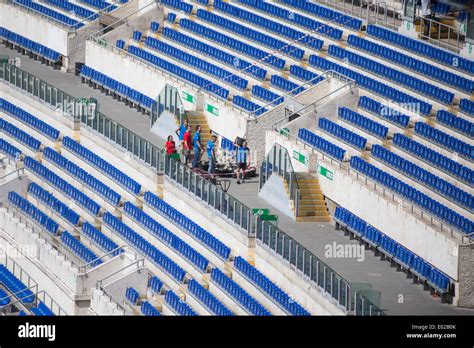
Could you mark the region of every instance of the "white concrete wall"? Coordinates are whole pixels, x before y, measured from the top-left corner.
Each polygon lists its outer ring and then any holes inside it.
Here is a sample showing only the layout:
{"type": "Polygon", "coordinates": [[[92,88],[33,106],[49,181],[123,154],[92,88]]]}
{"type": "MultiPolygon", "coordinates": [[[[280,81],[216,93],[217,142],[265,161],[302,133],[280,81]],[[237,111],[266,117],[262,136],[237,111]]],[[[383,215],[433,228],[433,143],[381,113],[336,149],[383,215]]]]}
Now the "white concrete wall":
{"type": "Polygon", "coordinates": [[[101,315],[130,315],[133,313],[130,311],[125,313],[120,309],[118,308],[117,304],[112,301],[109,297],[105,295],[103,291],[93,288],[91,294],[91,308],[96,314],[101,315]]]}
{"type": "Polygon", "coordinates": [[[259,192],[259,196],[287,216],[293,219],[295,218],[294,213],[290,206],[289,196],[284,186],[284,179],[276,174],[272,174],[259,192]]]}
{"type": "Polygon", "coordinates": [[[45,17],[22,9],[17,6],[9,5],[5,3],[0,3],[0,26],[41,44],[60,53],[64,56],[68,56],[68,34],[67,27],[56,24],[51,20],[46,20],[45,17]]]}

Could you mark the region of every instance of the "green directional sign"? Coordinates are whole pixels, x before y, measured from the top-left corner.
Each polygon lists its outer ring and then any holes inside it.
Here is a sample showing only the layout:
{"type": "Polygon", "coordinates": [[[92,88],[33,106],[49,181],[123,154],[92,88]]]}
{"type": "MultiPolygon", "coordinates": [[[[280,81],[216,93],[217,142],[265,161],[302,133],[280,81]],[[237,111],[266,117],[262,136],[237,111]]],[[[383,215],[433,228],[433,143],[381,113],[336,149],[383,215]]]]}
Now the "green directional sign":
{"type": "Polygon", "coordinates": [[[268,214],[270,215],[264,215],[260,216],[260,219],[264,221],[278,221],[278,216],[273,214],[268,214]]]}
{"type": "Polygon", "coordinates": [[[319,166],[319,173],[323,176],[332,181],[333,179],[333,172],[330,170],[322,166],[319,166]]]}
{"type": "Polygon", "coordinates": [[[0,58],[0,64],[7,64],[9,61],[9,56],[5,55],[1,55],[0,58]]]}
{"type": "Polygon", "coordinates": [[[219,108],[216,107],[210,104],[206,104],[205,110],[210,113],[216,116],[219,116],[219,108]]]}
{"type": "Polygon", "coordinates": [[[296,150],[293,150],[293,158],[297,160],[299,162],[305,165],[308,165],[308,157],[303,154],[302,154],[296,150]]]}
{"type": "Polygon", "coordinates": [[[195,97],[191,94],[184,91],[182,91],[182,96],[183,100],[193,104],[197,103],[195,101],[195,97]]]}
{"type": "Polygon", "coordinates": [[[288,138],[290,133],[290,132],[289,128],[285,127],[286,128],[282,128],[280,131],[280,134],[288,138]]]}
{"type": "Polygon", "coordinates": [[[253,208],[252,210],[252,214],[255,215],[263,216],[264,215],[269,215],[269,209],[261,208],[253,208]]]}

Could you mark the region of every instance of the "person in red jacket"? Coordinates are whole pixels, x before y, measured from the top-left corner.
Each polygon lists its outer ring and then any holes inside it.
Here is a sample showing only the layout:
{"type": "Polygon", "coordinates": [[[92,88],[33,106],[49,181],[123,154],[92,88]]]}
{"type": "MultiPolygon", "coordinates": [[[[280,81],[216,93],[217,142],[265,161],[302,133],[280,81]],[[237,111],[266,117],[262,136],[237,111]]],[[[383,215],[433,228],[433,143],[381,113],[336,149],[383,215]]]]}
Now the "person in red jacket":
{"type": "Polygon", "coordinates": [[[170,155],[177,152],[176,150],[176,146],[172,135],[169,135],[165,144],[166,153],[169,155],[170,155]]]}
{"type": "Polygon", "coordinates": [[[188,125],[186,132],[184,133],[183,140],[183,145],[182,149],[183,153],[183,157],[182,159],[184,164],[187,165],[189,160],[191,156],[191,152],[193,148],[192,137],[192,126],[188,125]]]}

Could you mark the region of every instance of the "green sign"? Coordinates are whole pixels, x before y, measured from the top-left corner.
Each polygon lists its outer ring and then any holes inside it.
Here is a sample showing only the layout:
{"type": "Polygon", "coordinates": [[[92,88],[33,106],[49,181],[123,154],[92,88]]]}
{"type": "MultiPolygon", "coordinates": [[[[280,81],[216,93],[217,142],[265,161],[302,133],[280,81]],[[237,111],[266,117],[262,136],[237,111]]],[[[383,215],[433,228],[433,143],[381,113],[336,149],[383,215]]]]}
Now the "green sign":
{"type": "Polygon", "coordinates": [[[280,131],[280,134],[288,138],[290,133],[290,132],[289,128],[285,127],[286,128],[282,128],[280,131]]]}
{"type": "Polygon", "coordinates": [[[9,56],[5,55],[1,55],[0,58],[0,64],[7,64],[9,61],[9,56]]]}
{"type": "Polygon", "coordinates": [[[263,221],[278,221],[278,216],[276,215],[271,214],[267,215],[264,215],[260,216],[260,219],[263,221]]]}
{"type": "Polygon", "coordinates": [[[300,162],[301,163],[305,165],[308,165],[308,159],[307,157],[296,150],[293,150],[293,158],[300,162]]]}
{"type": "Polygon", "coordinates": [[[323,176],[332,181],[333,179],[333,172],[322,166],[319,166],[319,173],[323,176]]]}
{"type": "Polygon", "coordinates": [[[213,106],[210,104],[206,104],[206,106],[205,110],[210,113],[216,116],[219,116],[219,110],[218,108],[213,106]]]}
{"type": "Polygon", "coordinates": [[[264,215],[269,215],[269,209],[261,208],[253,208],[252,210],[252,214],[255,215],[263,216],[264,215]]]}
{"type": "Polygon", "coordinates": [[[183,100],[193,104],[195,104],[195,99],[193,95],[188,93],[184,91],[182,91],[182,96],[183,100]]]}

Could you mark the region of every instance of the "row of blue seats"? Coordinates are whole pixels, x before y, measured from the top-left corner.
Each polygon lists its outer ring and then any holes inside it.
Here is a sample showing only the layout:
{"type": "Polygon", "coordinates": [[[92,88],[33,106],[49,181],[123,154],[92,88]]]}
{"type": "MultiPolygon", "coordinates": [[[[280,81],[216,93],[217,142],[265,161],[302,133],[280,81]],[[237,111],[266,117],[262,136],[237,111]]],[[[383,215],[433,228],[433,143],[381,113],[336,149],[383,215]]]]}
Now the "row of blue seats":
{"type": "Polygon", "coordinates": [[[254,77],[262,80],[266,78],[267,70],[263,69],[256,65],[239,57],[219,49],[214,46],[209,45],[201,41],[197,40],[170,28],[166,27],[163,31],[163,36],[164,36],[195,50],[199,51],[206,55],[214,58],[219,61],[254,77]]]}
{"type": "Polygon", "coordinates": [[[62,9],[68,12],[72,13],[76,16],[92,21],[98,18],[99,14],[96,12],[94,12],[83,7],[77,5],[66,0],[45,0],[46,3],[53,5],[62,9]]]}
{"type": "Polygon", "coordinates": [[[383,125],[368,118],[352,110],[345,107],[338,108],[338,115],[341,119],[345,120],[354,125],[358,127],[363,129],[369,133],[379,138],[384,139],[387,137],[388,131],[388,127],[384,126],[383,125]]]}
{"type": "Polygon", "coordinates": [[[474,116],[474,101],[473,101],[466,99],[461,99],[459,107],[459,109],[463,112],[472,116],[474,116]]]}
{"type": "Polygon", "coordinates": [[[451,225],[457,229],[467,234],[474,232],[474,223],[458,213],[440,203],[416,189],[382,170],[370,164],[359,157],[353,156],[350,162],[351,167],[363,174],[419,206],[424,210],[441,220],[451,225]]]}
{"type": "Polygon", "coordinates": [[[188,284],[187,291],[194,297],[208,310],[214,315],[219,316],[233,316],[234,314],[224,305],[208,290],[199,284],[196,280],[192,279],[188,284]]]}
{"type": "Polygon", "coordinates": [[[404,128],[408,127],[410,121],[410,117],[402,113],[379,102],[366,96],[361,96],[358,103],[358,107],[363,109],[375,115],[396,125],[404,128]]]}
{"type": "Polygon", "coordinates": [[[68,248],[76,255],[88,265],[95,267],[103,263],[103,261],[93,252],[77,239],[68,232],[64,230],[61,236],[61,240],[66,247],[68,248]]]}
{"type": "Polygon", "coordinates": [[[319,120],[318,127],[323,130],[335,137],[352,146],[361,150],[365,150],[367,143],[367,139],[349,130],[326,118],[320,118],[319,120]]]}
{"type": "Polygon", "coordinates": [[[4,290],[0,289],[0,308],[5,306],[9,304],[10,302],[10,298],[9,296],[4,290]]]}
{"type": "Polygon", "coordinates": [[[135,288],[131,287],[127,287],[125,293],[125,297],[128,302],[133,305],[137,305],[139,298],[139,294],[137,290],[135,288]]]}
{"type": "Polygon", "coordinates": [[[149,286],[154,293],[159,294],[161,291],[163,287],[164,283],[156,276],[152,276],[149,280],[148,286],[149,286]]]}
{"type": "Polygon", "coordinates": [[[234,268],[238,271],[248,280],[262,291],[269,296],[290,315],[299,316],[311,315],[306,310],[258,270],[242,258],[239,256],[234,259],[234,268]]]}
{"type": "Polygon", "coordinates": [[[52,19],[73,28],[74,29],[78,29],[84,26],[85,24],[69,17],[61,13],[39,4],[34,2],[31,0],[14,0],[14,2],[31,9],[52,19]]]}
{"type": "Polygon", "coordinates": [[[442,3],[435,2],[431,7],[431,11],[434,13],[438,14],[447,15],[449,11],[450,13],[451,8],[450,4],[442,3]]]}
{"type": "Polygon", "coordinates": [[[63,179],[37,161],[30,157],[26,157],[24,161],[25,169],[32,171],[36,175],[55,188],[64,195],[80,205],[84,209],[96,217],[98,214],[100,209],[100,205],[95,202],[82,192],[68,183],[63,179]]]}
{"type": "Polygon", "coordinates": [[[353,231],[367,239],[378,247],[383,249],[397,259],[408,269],[417,273],[435,285],[443,291],[448,289],[450,282],[450,278],[428,263],[423,259],[403,246],[370,225],[346,209],[341,207],[336,207],[335,218],[340,224],[348,227],[353,231]]]}
{"type": "Polygon", "coordinates": [[[33,303],[35,299],[33,292],[19,279],[4,265],[0,263],[0,283],[20,300],[20,302],[27,304],[33,303]]]}
{"type": "Polygon", "coordinates": [[[39,151],[41,144],[41,142],[27,133],[20,129],[14,125],[6,121],[2,118],[0,118],[0,132],[4,132],[17,141],[21,143],[35,152],[39,151]]]}
{"type": "MultiPolygon", "coordinates": [[[[310,35],[294,29],[282,23],[270,20],[268,18],[258,15],[253,12],[248,11],[232,5],[222,0],[214,0],[214,8],[222,12],[243,20],[253,25],[259,26],[280,36],[300,43],[320,51],[324,43],[324,41],[310,35]]],[[[288,44],[289,53],[285,47],[284,52],[301,60],[304,55],[304,50],[298,48],[291,44],[288,44]]]]}
{"type": "Polygon", "coordinates": [[[118,234],[145,256],[147,257],[172,278],[181,283],[183,281],[186,274],[185,270],[183,269],[153,245],[109,212],[104,214],[103,220],[104,224],[118,234]]]}
{"type": "Polygon", "coordinates": [[[322,76],[307,70],[298,65],[291,65],[290,68],[290,75],[304,81],[311,81],[311,84],[314,85],[324,80],[324,77],[322,76]]]}
{"type": "Polygon", "coordinates": [[[393,140],[393,145],[417,157],[430,164],[431,164],[471,185],[474,185],[474,171],[447,157],[435,151],[430,148],[415,141],[400,133],[395,133],[393,140]]]}
{"type": "MultiPolygon", "coordinates": [[[[78,1],[86,4],[97,9],[98,9],[102,10],[106,12],[110,12],[116,9],[118,7],[115,5],[103,0],[78,0],[78,1]]],[[[122,0],[121,3],[125,3],[129,0],[122,0]]]]}
{"type": "Polygon", "coordinates": [[[175,13],[170,12],[170,14],[169,12],[166,19],[171,23],[174,24],[176,20],[177,17],[175,13]]]}
{"type": "Polygon", "coordinates": [[[221,137],[221,141],[220,144],[221,148],[225,150],[230,152],[234,152],[236,149],[236,147],[232,141],[224,137],[221,137]]]}
{"type": "Polygon", "coordinates": [[[49,308],[43,302],[39,301],[39,303],[37,307],[33,307],[30,309],[32,313],[36,316],[54,316],[54,312],[49,308]]]}
{"type": "Polygon", "coordinates": [[[165,302],[168,306],[172,308],[175,313],[180,316],[197,316],[198,314],[186,303],[179,298],[173,291],[170,290],[166,292],[165,297],[165,302]]]}
{"type": "Polygon", "coordinates": [[[454,99],[454,93],[453,93],[405,73],[368,58],[335,45],[329,45],[328,54],[339,59],[346,60],[351,64],[355,65],[374,74],[382,77],[404,86],[412,90],[422,94],[428,96],[441,103],[451,105],[454,99]]]}
{"type": "Polygon", "coordinates": [[[56,234],[58,232],[59,226],[55,221],[50,218],[40,210],[21,196],[13,191],[8,192],[8,200],[11,204],[15,206],[35,221],[40,225],[46,230],[52,234],[56,234]]]}
{"type": "Polygon", "coordinates": [[[141,305],[140,310],[143,315],[148,316],[161,316],[160,312],[148,301],[144,301],[141,305]]]}
{"type": "Polygon", "coordinates": [[[267,316],[272,315],[266,309],[251,296],[241,287],[230,278],[217,268],[214,268],[211,273],[211,278],[214,283],[223,291],[227,294],[244,308],[250,314],[256,316],[267,316]]]}
{"type": "Polygon", "coordinates": [[[45,46],[7,29],[0,26],[0,38],[2,38],[9,42],[20,46],[50,61],[55,62],[59,61],[61,54],[45,46]]]}
{"type": "Polygon", "coordinates": [[[213,236],[213,235],[195,223],[189,218],[155,195],[148,191],[144,194],[144,199],[147,204],[156,211],[177,225],[182,229],[190,234],[208,248],[216,253],[217,255],[225,260],[228,260],[230,255],[231,249],[226,245],[213,236]]]}
{"type": "Polygon", "coordinates": [[[376,55],[401,66],[417,72],[441,82],[472,94],[474,88],[474,81],[470,80],[466,78],[420,60],[408,55],[387,47],[384,45],[375,43],[369,40],[350,34],[347,41],[349,46],[355,47],[364,51],[372,55],[376,55]]]}
{"type": "Polygon", "coordinates": [[[298,60],[302,59],[305,51],[292,45],[256,30],[248,28],[248,27],[215,14],[201,9],[197,10],[197,17],[202,20],[213,24],[219,27],[239,35],[255,42],[261,45],[280,51],[285,54],[298,60]]]}
{"type": "Polygon", "coordinates": [[[203,59],[199,58],[194,55],[185,52],[177,48],[166,43],[151,37],[147,37],[145,41],[146,46],[171,57],[178,61],[189,65],[207,74],[225,82],[226,83],[231,85],[238,89],[245,90],[248,85],[248,80],[240,77],[232,72],[210,63],[203,59]]]}
{"type": "MultiPolygon", "coordinates": [[[[67,159],[49,147],[43,151],[44,158],[53,163],[58,167],[78,180],[107,201],[114,206],[118,206],[121,199],[121,196],[115,191],[111,189],[106,185],[104,184],[94,176],[90,174],[80,167],[67,159]]],[[[88,210],[92,213],[98,210],[96,206],[94,205],[92,210],[88,210]]]]}
{"type": "Polygon", "coordinates": [[[250,113],[254,113],[257,117],[258,116],[268,111],[267,108],[261,106],[239,95],[234,95],[232,102],[233,102],[233,105],[246,111],[250,113]]]}
{"type": "Polygon", "coordinates": [[[151,110],[155,106],[157,102],[153,99],[130,87],[122,83],[117,81],[102,73],[85,65],[83,65],[80,72],[81,76],[94,82],[121,96],[130,100],[147,109],[151,110]]]}
{"type": "Polygon", "coordinates": [[[3,111],[32,128],[36,130],[41,134],[50,139],[54,141],[58,140],[60,133],[57,129],[51,126],[47,123],[41,120],[29,113],[15,105],[0,97],[0,110],[3,111]]]}
{"type": "Polygon", "coordinates": [[[272,75],[270,81],[273,86],[286,92],[291,92],[292,95],[297,95],[304,91],[306,89],[302,86],[299,86],[299,85],[293,82],[278,75],[272,75]]]}
{"type": "Polygon", "coordinates": [[[433,174],[429,171],[420,167],[405,159],[393,153],[382,146],[378,145],[374,145],[372,148],[372,156],[380,160],[411,178],[422,183],[434,191],[451,199],[460,205],[470,210],[474,209],[474,197],[463,190],[444,180],[433,174]]]}
{"type": "Polygon", "coordinates": [[[309,64],[323,71],[333,70],[356,81],[359,86],[383,97],[403,105],[417,105],[419,108],[419,112],[423,115],[429,115],[432,109],[432,105],[410,95],[402,92],[396,89],[369,77],[323,58],[312,54],[309,59],[309,64]]]}
{"type": "Polygon", "coordinates": [[[272,54],[262,50],[259,48],[248,44],[221,33],[210,28],[185,18],[182,18],[179,23],[181,27],[192,32],[238,52],[251,57],[259,61],[269,65],[279,70],[283,69],[286,63],[284,59],[277,57],[272,54]]]}
{"type": "Polygon", "coordinates": [[[142,49],[135,46],[129,45],[128,50],[129,53],[138,57],[162,69],[187,81],[204,90],[214,94],[220,98],[227,99],[229,94],[229,90],[222,87],[206,79],[183,68],[176,65],[168,60],[162,59],[142,49]]]}
{"type": "Polygon", "coordinates": [[[304,128],[300,128],[298,134],[298,138],[322,152],[342,162],[345,156],[346,150],[345,150],[321,137],[310,131],[304,128]]]}
{"type": "Polygon", "coordinates": [[[142,227],[157,237],[160,241],[174,250],[185,259],[187,260],[202,272],[206,271],[209,264],[208,260],[185,242],[169,230],[152,218],[130,202],[126,202],[124,206],[124,214],[131,218],[142,227]]]}
{"type": "Polygon", "coordinates": [[[140,193],[141,187],[139,183],[105,160],[100,157],[92,151],[83,146],[71,138],[66,136],[63,139],[62,143],[64,147],[72,152],[96,168],[100,171],[107,176],[112,179],[127,190],[131,192],[136,195],[140,193]]]}
{"type": "Polygon", "coordinates": [[[319,5],[315,3],[307,1],[283,0],[278,0],[282,3],[302,10],[325,20],[333,22],[353,30],[359,31],[362,24],[362,20],[347,15],[324,6],[319,5]]]}
{"type": "Polygon", "coordinates": [[[6,155],[12,159],[17,160],[18,160],[21,153],[21,151],[19,149],[12,145],[8,142],[3,139],[0,139],[0,153],[2,153],[6,155]]]}
{"type": "Polygon", "coordinates": [[[160,24],[157,22],[153,21],[151,22],[150,23],[150,29],[151,31],[156,33],[156,31],[157,33],[160,27],[160,24]]]}
{"type": "Polygon", "coordinates": [[[112,257],[117,256],[125,251],[122,249],[118,249],[118,245],[114,242],[108,237],[100,231],[95,228],[92,224],[86,222],[82,225],[81,230],[82,234],[90,240],[94,244],[106,253],[108,253],[114,250],[111,254],[112,257]]]}
{"type": "Polygon", "coordinates": [[[271,103],[276,106],[280,104],[284,101],[283,97],[269,90],[258,85],[254,85],[252,88],[252,95],[269,103],[271,103]]]}
{"type": "Polygon", "coordinates": [[[36,198],[44,204],[56,212],[60,215],[66,220],[75,226],[79,223],[80,216],[75,211],[71,209],[65,204],[55,197],[49,192],[45,190],[40,186],[33,182],[28,186],[28,193],[36,198]]]}
{"type": "MultiPolygon", "coordinates": [[[[319,22],[311,18],[292,12],[288,10],[264,1],[246,0],[239,0],[237,1],[278,18],[279,20],[283,20],[302,27],[307,30],[315,31],[318,34],[323,35],[335,40],[340,40],[342,36],[343,31],[339,29],[321,22],[319,22]]],[[[314,42],[306,42],[310,46],[317,45],[313,48],[320,50],[324,41],[311,37],[314,42]]],[[[301,33],[301,37],[307,34],[301,33]]],[[[294,1],[290,4],[293,5],[294,1]]]]}
{"type": "Polygon", "coordinates": [[[440,146],[457,153],[470,161],[474,161],[474,146],[464,142],[455,137],[445,133],[425,123],[421,122],[417,122],[415,125],[415,133],[435,143],[440,146]]]}
{"type": "Polygon", "coordinates": [[[183,11],[184,13],[191,14],[192,12],[193,6],[190,4],[180,0],[162,0],[162,3],[166,6],[171,7],[180,11],[183,11]]]}
{"type": "Polygon", "coordinates": [[[474,123],[466,120],[460,117],[458,117],[450,113],[445,110],[439,110],[436,117],[437,122],[441,124],[445,125],[458,131],[470,137],[474,137],[474,123]]]}
{"type": "Polygon", "coordinates": [[[426,57],[471,74],[474,74],[474,62],[468,59],[423,42],[419,40],[410,38],[406,36],[385,28],[373,25],[369,25],[367,29],[367,34],[378,39],[385,41],[412,52],[426,57]]]}
{"type": "Polygon", "coordinates": [[[142,37],[142,32],[138,31],[133,31],[132,36],[133,40],[138,41],[136,42],[140,42],[140,41],[142,37]]]}

